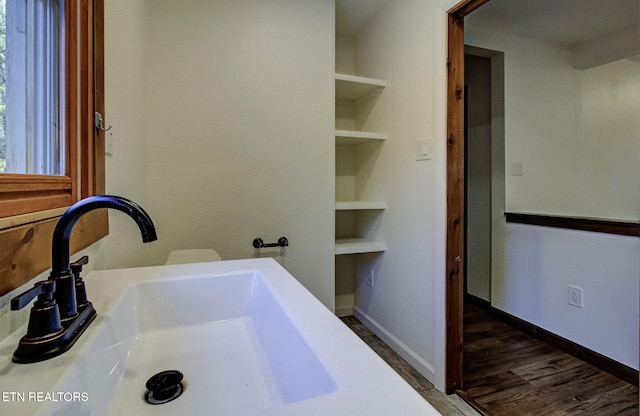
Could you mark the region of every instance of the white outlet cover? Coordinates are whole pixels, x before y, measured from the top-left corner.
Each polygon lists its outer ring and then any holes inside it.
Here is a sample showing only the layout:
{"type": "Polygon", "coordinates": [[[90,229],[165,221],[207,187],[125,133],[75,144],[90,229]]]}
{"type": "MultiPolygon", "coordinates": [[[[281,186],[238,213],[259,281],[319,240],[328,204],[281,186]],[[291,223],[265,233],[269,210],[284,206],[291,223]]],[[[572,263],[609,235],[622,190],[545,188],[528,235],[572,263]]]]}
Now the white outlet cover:
{"type": "Polygon", "coordinates": [[[579,287],[568,285],[568,303],[573,306],[575,306],[581,308],[583,307],[583,289],[579,287]]]}

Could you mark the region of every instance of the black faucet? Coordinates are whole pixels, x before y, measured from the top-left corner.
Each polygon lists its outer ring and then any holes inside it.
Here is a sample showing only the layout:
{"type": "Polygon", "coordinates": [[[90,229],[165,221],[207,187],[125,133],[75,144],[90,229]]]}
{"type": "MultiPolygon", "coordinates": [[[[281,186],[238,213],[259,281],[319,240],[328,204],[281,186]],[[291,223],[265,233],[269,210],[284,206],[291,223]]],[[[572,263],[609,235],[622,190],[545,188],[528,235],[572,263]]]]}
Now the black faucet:
{"type": "Polygon", "coordinates": [[[154,224],[146,212],[134,202],[121,197],[104,195],[85,198],[69,208],[60,218],[54,230],[52,241],[52,270],[48,279],[35,284],[33,288],[13,298],[10,305],[13,310],[21,309],[37,296],[39,296],[32,308],[26,336],[22,338],[13,356],[13,361],[17,363],[32,363],[52,358],[67,351],[96,317],[96,311],[87,299],[80,273],[82,267],[88,260],[85,256],[76,263],[70,264],[69,241],[73,227],[83,215],[96,209],[111,208],[124,212],[136,222],[141,232],[144,243],[157,240],[154,224]]]}

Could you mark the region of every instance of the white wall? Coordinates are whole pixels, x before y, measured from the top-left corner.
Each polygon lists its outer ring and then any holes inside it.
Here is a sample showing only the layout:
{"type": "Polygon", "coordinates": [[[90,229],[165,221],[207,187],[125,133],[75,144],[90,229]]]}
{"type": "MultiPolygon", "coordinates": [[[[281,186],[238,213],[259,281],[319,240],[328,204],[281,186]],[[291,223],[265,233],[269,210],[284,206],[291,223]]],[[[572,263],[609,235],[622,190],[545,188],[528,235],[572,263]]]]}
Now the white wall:
{"type": "MultiPolygon", "coordinates": [[[[269,240],[285,233],[292,243],[282,260],[287,268],[330,308],[334,303],[333,206],[334,197],[333,132],[334,117],[333,80],[334,64],[333,1],[318,0],[238,3],[233,1],[197,2],[145,0],[142,20],[144,57],[139,57],[139,28],[128,27],[127,20],[116,22],[115,10],[129,7],[125,0],[107,2],[107,27],[118,27],[107,38],[109,66],[144,66],[144,83],[131,80],[125,71],[107,80],[107,121],[114,125],[114,156],[108,160],[109,191],[140,200],[157,224],[160,238],[142,257],[137,254],[145,249],[125,219],[112,225],[112,235],[102,244],[119,256],[104,263],[109,267],[160,263],[173,248],[208,246],[218,250],[224,258],[253,257],[250,241],[257,235],[269,240]],[[119,82],[134,95],[115,97],[109,93],[119,82]],[[118,123],[121,118],[136,123],[134,139],[118,123]],[[124,174],[139,161],[147,168],[137,176],[124,174]],[[132,235],[113,243],[115,234],[132,235]],[[137,148],[142,140],[147,149],[137,148]]],[[[446,134],[446,12],[452,1],[394,0],[368,35],[360,41],[363,48],[377,50],[373,62],[359,61],[359,66],[383,71],[368,74],[390,80],[389,101],[380,108],[389,137],[382,160],[381,184],[389,209],[385,212],[384,239],[389,248],[374,291],[359,290],[361,308],[395,346],[440,389],[444,389],[444,300],[446,205],[446,171],[444,138],[446,134]],[[433,161],[416,162],[414,141],[423,138],[432,139],[433,161]]]]}
{"type": "MultiPolygon", "coordinates": [[[[147,13],[146,0],[135,0],[131,1],[110,1],[105,3],[105,104],[106,110],[105,124],[113,127],[106,135],[107,142],[112,144],[109,149],[112,154],[106,156],[106,193],[127,197],[137,202],[155,218],[155,209],[149,205],[148,192],[147,162],[148,158],[147,150],[146,105],[147,101],[145,81],[148,69],[146,63],[146,19],[147,13]]],[[[131,267],[158,263],[156,254],[158,247],[157,243],[142,244],[139,233],[131,219],[121,213],[111,210],[109,214],[110,226],[110,236],[98,243],[97,253],[108,253],[93,265],[100,269],[131,267]]]]}
{"type": "Polygon", "coordinates": [[[262,255],[274,256],[330,309],[334,304],[333,237],[333,139],[334,3],[330,0],[281,0],[273,2],[197,1],[147,1],[111,1],[106,3],[107,122],[113,125],[113,156],[107,159],[107,190],[136,200],[149,212],[158,229],[159,241],[143,246],[127,218],[113,214],[110,237],[100,244],[111,253],[103,263],[104,268],[161,264],[170,250],[182,248],[212,247],[225,259],[259,256],[250,243],[257,236],[270,243],[284,234],[291,243],[285,250],[265,250],[262,255]]]}
{"type": "MultiPolygon", "coordinates": [[[[632,61],[622,61],[583,71],[570,67],[568,50],[529,39],[483,30],[468,24],[464,40],[469,44],[504,52],[505,78],[505,126],[506,172],[493,172],[506,178],[506,211],[604,217],[637,220],[640,216],[638,154],[638,89],[640,64],[632,61]],[[510,161],[522,161],[524,176],[512,176],[510,161]]],[[[505,223],[501,212],[493,212],[491,301],[493,306],[634,368],[638,369],[640,245],[638,237],[627,237],[505,223]],[[584,289],[584,308],[578,308],[568,305],[568,284],[584,289]]]]}
{"type": "Polygon", "coordinates": [[[628,220],[640,220],[640,187],[637,182],[640,172],[640,144],[637,140],[640,122],[637,112],[640,99],[640,62],[624,60],[586,70],[574,69],[570,63],[571,50],[563,47],[531,39],[493,31],[467,24],[465,28],[465,43],[505,53],[505,103],[507,110],[505,118],[506,156],[506,211],[567,215],[628,220]],[[511,175],[511,162],[520,162],[523,168],[523,176],[511,175]]]}
{"type": "Polygon", "coordinates": [[[438,3],[415,0],[394,0],[373,19],[356,37],[355,68],[357,74],[386,80],[388,83],[366,120],[361,120],[362,130],[386,132],[388,138],[381,147],[372,168],[364,170],[367,185],[361,188],[359,198],[366,200],[383,200],[388,204],[379,224],[377,239],[387,244],[387,251],[362,271],[356,289],[356,313],[418,370],[442,389],[444,384],[444,308],[445,174],[446,170],[445,149],[445,50],[446,16],[438,3]],[[433,160],[416,162],[416,140],[428,139],[432,144],[433,160]],[[373,289],[365,283],[365,276],[372,267],[376,276],[373,289]]]}
{"type": "Polygon", "coordinates": [[[640,142],[638,138],[640,130],[640,62],[625,59],[582,71],[577,71],[581,88],[580,112],[581,116],[580,132],[581,142],[574,147],[577,160],[590,162],[575,165],[577,177],[577,193],[584,198],[575,204],[581,207],[585,215],[597,215],[605,211],[608,218],[639,221],[640,217],[640,142]]]}
{"type": "Polygon", "coordinates": [[[638,279],[640,268],[638,259],[640,255],[640,240],[636,237],[627,237],[579,231],[554,229],[517,224],[501,224],[504,232],[494,238],[494,253],[501,261],[494,261],[491,297],[493,306],[638,370],[639,308],[638,295],[640,291],[638,279]],[[577,308],[568,304],[568,284],[583,288],[584,307],[577,308]]]}

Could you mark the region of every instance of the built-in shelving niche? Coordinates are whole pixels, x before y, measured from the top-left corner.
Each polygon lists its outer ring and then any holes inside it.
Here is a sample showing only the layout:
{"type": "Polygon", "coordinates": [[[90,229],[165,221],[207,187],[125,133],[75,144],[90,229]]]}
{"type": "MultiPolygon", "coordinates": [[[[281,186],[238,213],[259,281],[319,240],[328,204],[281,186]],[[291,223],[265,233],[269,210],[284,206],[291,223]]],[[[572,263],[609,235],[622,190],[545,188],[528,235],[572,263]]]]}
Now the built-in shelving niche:
{"type": "Polygon", "coordinates": [[[369,174],[375,164],[380,147],[387,138],[386,133],[362,131],[362,113],[369,110],[388,83],[382,80],[352,75],[335,73],[336,119],[335,144],[336,148],[336,228],[335,232],[336,278],[336,315],[343,316],[354,314],[356,276],[361,275],[361,269],[365,268],[370,269],[378,256],[386,250],[386,245],[376,237],[387,206],[386,202],[377,200],[365,200],[361,198],[362,191],[369,180],[369,174]]]}

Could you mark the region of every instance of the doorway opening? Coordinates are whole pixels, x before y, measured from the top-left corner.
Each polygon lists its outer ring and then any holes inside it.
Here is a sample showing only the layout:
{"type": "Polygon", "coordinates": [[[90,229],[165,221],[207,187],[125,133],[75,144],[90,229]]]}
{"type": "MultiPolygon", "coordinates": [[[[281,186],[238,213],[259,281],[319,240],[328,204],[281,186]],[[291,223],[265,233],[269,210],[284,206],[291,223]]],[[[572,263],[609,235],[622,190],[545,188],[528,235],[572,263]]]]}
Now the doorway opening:
{"type": "Polygon", "coordinates": [[[504,81],[504,53],[476,47],[465,46],[465,166],[465,213],[466,225],[465,230],[464,293],[485,302],[491,302],[492,253],[495,242],[492,237],[496,233],[503,222],[503,214],[505,210],[505,192],[504,81]]]}
{"type": "MultiPolygon", "coordinates": [[[[499,303],[502,299],[498,280],[493,290],[489,284],[480,288],[472,287],[476,282],[465,281],[465,274],[471,267],[469,236],[467,232],[471,229],[468,217],[468,198],[471,193],[469,181],[470,169],[467,156],[472,153],[471,144],[465,141],[465,132],[470,128],[465,123],[465,100],[469,93],[465,88],[465,48],[464,44],[465,22],[471,13],[488,1],[463,1],[448,14],[447,107],[447,208],[446,289],[446,371],[445,386],[448,394],[462,388],[463,378],[463,309],[465,292],[469,291],[479,293],[481,298],[499,303]]],[[[509,172],[503,167],[502,174],[508,173],[507,183],[512,184],[513,176],[522,176],[522,163],[512,161],[509,172]]],[[[468,19],[467,31],[470,39],[478,32],[475,20],[468,19]]],[[[530,56],[530,48],[507,48],[510,54],[515,50],[524,51],[530,56]]],[[[555,15],[559,12],[549,6],[548,15],[555,15]]],[[[550,177],[565,177],[560,174],[554,174],[545,172],[550,177]]],[[[492,1],[485,11],[500,3],[492,1]]],[[[569,229],[576,229],[571,223],[562,227],[569,229]]],[[[528,107],[520,107],[522,114],[527,113],[528,107]]],[[[517,14],[508,18],[521,22],[515,18],[522,14],[517,14]]],[[[498,47],[503,44],[498,42],[488,43],[498,47]]],[[[572,63],[577,71],[585,69],[572,63]]],[[[555,226],[547,224],[529,222],[529,224],[555,226]]],[[[565,82],[561,85],[574,85],[574,82],[565,82]]],[[[543,109],[550,109],[545,103],[541,103],[543,109]]],[[[499,251],[500,247],[495,248],[495,243],[491,250],[499,251]]],[[[495,160],[505,160],[496,155],[495,160]]],[[[507,222],[514,219],[507,215],[507,222]]],[[[520,299],[527,299],[527,292],[520,299]]],[[[626,373],[629,368],[625,367],[621,369],[626,373]]],[[[560,85],[564,78],[558,77],[560,85]]],[[[528,96],[523,102],[530,102],[528,96]]],[[[637,369],[634,381],[637,383],[637,369]]],[[[472,17],[482,15],[482,11],[472,17]]],[[[546,137],[556,137],[547,133],[546,137]]],[[[572,133],[571,137],[581,137],[572,133]]],[[[599,232],[609,233],[608,229],[599,232]]],[[[544,85],[543,81],[535,85],[544,85]]],[[[554,115],[563,113],[554,111],[554,115]]],[[[525,26],[519,23],[518,28],[525,26]]],[[[626,61],[625,65],[633,65],[626,61]]],[[[578,186],[574,189],[582,189],[578,186]]]]}

